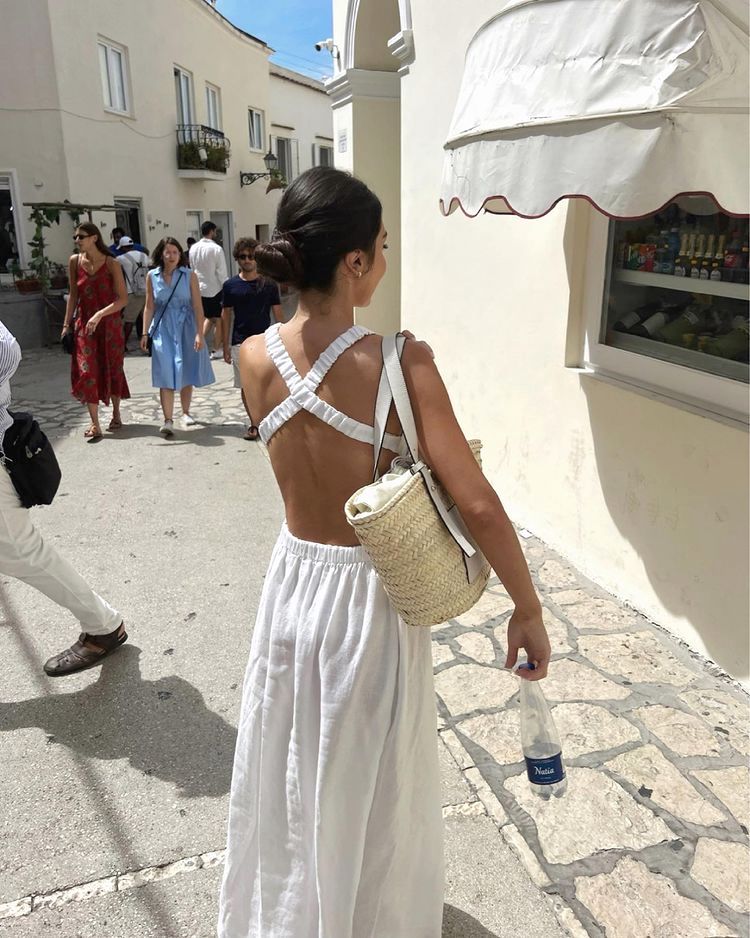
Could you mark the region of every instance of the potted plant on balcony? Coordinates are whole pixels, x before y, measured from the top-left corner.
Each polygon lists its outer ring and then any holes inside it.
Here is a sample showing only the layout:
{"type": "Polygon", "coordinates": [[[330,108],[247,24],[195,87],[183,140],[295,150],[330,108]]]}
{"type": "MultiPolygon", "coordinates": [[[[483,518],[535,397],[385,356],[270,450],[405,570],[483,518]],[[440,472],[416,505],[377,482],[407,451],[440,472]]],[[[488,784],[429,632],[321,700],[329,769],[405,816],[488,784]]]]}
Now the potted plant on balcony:
{"type": "Polygon", "coordinates": [[[206,148],[207,155],[206,168],[212,171],[217,172],[226,173],[229,160],[229,153],[228,148],[224,145],[214,145],[206,148]]]}

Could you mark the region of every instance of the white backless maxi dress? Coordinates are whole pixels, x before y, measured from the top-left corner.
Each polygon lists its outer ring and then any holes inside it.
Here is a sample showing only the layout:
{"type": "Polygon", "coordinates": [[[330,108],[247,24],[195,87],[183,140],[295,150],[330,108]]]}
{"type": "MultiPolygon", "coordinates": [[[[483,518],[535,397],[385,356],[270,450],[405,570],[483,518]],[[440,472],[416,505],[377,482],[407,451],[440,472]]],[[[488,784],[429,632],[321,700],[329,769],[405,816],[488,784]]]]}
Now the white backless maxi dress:
{"type": "MultiPolygon", "coordinates": [[[[231,790],[226,864],[220,899],[218,938],[440,938],[443,900],[443,838],[430,629],[409,627],[398,617],[362,547],[329,546],[297,539],[284,526],[273,552],[258,611],[244,686],[231,790]]],[[[303,380],[291,361],[274,324],[265,334],[269,354],[288,385],[290,394],[259,426],[263,442],[302,407],[349,436],[372,443],[373,429],[341,413],[316,396],[317,387],[338,356],[368,332],[355,325],[331,344],[303,380]]],[[[401,453],[400,439],[387,435],[386,447],[401,453]]]]}

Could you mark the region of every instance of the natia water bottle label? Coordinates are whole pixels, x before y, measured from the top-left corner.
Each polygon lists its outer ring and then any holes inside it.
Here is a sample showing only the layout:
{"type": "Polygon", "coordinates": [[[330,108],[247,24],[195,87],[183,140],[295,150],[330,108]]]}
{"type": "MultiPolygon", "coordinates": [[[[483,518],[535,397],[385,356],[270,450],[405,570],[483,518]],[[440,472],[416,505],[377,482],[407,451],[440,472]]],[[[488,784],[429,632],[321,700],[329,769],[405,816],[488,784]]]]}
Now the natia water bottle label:
{"type": "Polygon", "coordinates": [[[561,753],[559,753],[551,757],[542,759],[525,758],[528,777],[531,783],[541,785],[554,784],[562,781],[565,776],[561,753]]]}

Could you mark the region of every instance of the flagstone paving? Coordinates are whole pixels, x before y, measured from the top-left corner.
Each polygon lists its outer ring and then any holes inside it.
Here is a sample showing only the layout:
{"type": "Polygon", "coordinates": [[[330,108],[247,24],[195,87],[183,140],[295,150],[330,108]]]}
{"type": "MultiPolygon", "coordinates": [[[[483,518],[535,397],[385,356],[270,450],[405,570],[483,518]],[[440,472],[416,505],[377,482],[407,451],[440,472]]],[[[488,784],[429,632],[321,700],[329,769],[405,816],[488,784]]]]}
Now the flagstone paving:
{"type": "MultiPolygon", "coordinates": [[[[574,938],[748,938],[749,863],[748,830],[750,815],[748,697],[737,684],[664,631],[587,580],[560,556],[530,534],[521,540],[542,600],[554,657],[543,685],[562,737],[569,786],[563,798],[545,802],[535,797],[526,781],[520,746],[518,679],[505,671],[505,628],[514,606],[496,579],[471,611],[432,633],[439,713],[438,730],[453,760],[478,800],[447,799],[447,819],[469,811],[493,823],[550,902],[562,927],[574,938]]],[[[197,394],[193,414],[198,421],[228,426],[247,423],[236,393],[223,382],[197,394]]],[[[80,433],[87,420],[75,401],[44,400],[29,394],[51,437],[80,433]]],[[[141,393],[124,405],[129,423],[154,432],[161,416],[153,393],[141,393]]]]}
{"type": "Polygon", "coordinates": [[[522,763],[517,679],[504,672],[506,627],[513,605],[497,579],[474,609],[433,633],[440,733],[463,772],[490,810],[504,837],[525,864],[533,880],[551,898],[559,920],[572,935],[606,938],[725,938],[748,935],[750,784],[747,766],[749,699],[740,687],[669,634],[602,591],[532,535],[521,540],[542,600],[554,657],[543,685],[561,735],[569,787],[563,797],[545,803],[531,792],[522,763]]]}

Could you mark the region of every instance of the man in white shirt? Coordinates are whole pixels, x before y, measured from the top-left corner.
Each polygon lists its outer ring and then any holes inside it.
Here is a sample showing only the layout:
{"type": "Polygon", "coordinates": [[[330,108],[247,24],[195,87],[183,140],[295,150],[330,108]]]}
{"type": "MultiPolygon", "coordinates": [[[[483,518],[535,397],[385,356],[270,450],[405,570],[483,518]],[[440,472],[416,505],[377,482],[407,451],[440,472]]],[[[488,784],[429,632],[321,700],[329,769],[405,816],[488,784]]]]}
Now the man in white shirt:
{"type": "Polygon", "coordinates": [[[216,241],[217,226],[212,221],[205,221],[201,227],[202,238],[190,247],[189,256],[190,266],[197,274],[205,318],[204,338],[209,349],[209,333],[215,328],[214,345],[211,355],[212,359],[223,359],[222,293],[223,284],[228,278],[226,259],[222,248],[216,241]]]}
{"type": "Polygon", "coordinates": [[[149,260],[148,255],[141,251],[136,249],[132,238],[123,235],[118,242],[118,248],[121,253],[116,256],[117,262],[121,265],[128,294],[128,303],[123,312],[126,345],[134,324],[143,311],[145,303],[146,287],[146,282],[149,269],[149,260]]]}
{"type": "MultiPolygon", "coordinates": [[[[79,620],[82,630],[77,641],[64,651],[50,658],[43,666],[50,677],[65,676],[98,664],[128,639],[121,615],[96,593],[49,541],[44,539],[32,522],[30,511],[24,507],[4,465],[0,465],[0,574],[15,577],[31,585],[68,610],[79,620]]],[[[21,351],[13,335],[0,322],[0,457],[4,458],[2,443],[7,430],[14,422],[8,410],[11,403],[10,379],[21,361],[21,351]]]]}

